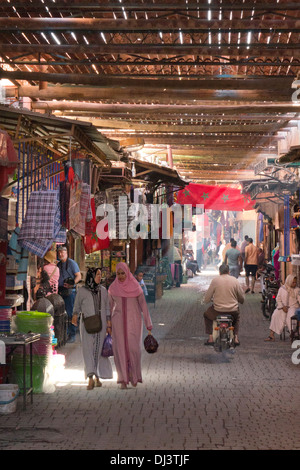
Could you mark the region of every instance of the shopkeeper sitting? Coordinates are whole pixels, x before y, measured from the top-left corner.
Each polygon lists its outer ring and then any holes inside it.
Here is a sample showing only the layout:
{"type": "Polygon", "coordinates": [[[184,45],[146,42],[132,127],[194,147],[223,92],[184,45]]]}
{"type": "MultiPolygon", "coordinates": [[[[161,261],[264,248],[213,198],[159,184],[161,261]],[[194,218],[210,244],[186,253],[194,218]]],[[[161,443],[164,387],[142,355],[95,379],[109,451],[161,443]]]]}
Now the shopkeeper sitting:
{"type": "Polygon", "coordinates": [[[60,261],[58,263],[58,267],[60,272],[59,283],[59,295],[61,295],[65,303],[65,306],[69,321],[68,328],[68,337],[67,342],[75,342],[76,328],[71,322],[72,320],[73,310],[76,294],[76,285],[81,279],[81,275],[79,267],[77,263],[73,260],[68,257],[68,252],[66,246],[58,246],[58,257],[60,261]]]}

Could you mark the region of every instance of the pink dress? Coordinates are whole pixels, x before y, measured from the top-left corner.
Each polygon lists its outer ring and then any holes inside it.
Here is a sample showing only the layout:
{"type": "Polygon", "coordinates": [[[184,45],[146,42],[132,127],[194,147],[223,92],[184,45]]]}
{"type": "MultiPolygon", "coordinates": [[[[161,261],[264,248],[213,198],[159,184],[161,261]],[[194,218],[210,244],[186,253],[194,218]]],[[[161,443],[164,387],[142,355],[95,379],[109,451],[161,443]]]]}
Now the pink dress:
{"type": "Polygon", "coordinates": [[[111,311],[112,331],[112,335],[114,356],[114,360],[118,377],[117,382],[126,384],[130,383],[135,386],[138,382],[142,383],[141,362],[142,337],[143,327],[143,319],[147,329],[152,330],[152,324],[147,304],[143,293],[135,297],[125,297],[115,296],[109,293],[109,299],[111,311]]]}

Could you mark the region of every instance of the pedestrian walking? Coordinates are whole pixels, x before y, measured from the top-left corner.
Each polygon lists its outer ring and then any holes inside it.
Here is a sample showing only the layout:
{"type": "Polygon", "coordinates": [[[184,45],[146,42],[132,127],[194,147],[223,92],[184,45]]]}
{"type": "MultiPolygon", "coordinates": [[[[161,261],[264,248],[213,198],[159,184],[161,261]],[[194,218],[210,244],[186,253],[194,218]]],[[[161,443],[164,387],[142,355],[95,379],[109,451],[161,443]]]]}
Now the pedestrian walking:
{"type": "Polygon", "coordinates": [[[122,389],[126,389],[129,383],[135,387],[138,382],[142,383],[141,361],[141,351],[143,320],[150,335],[152,328],[152,323],[147,304],[141,287],[130,271],[126,263],[121,262],[116,265],[116,279],[111,285],[108,291],[111,311],[112,331],[112,335],[114,355],[114,360],[118,376],[117,381],[121,386],[122,389]]]}
{"type": "Polygon", "coordinates": [[[84,366],[85,378],[89,378],[87,389],[92,390],[94,386],[99,387],[103,386],[100,379],[110,379],[113,377],[112,368],[109,358],[101,356],[103,343],[107,333],[111,332],[111,325],[110,312],[107,289],[100,285],[101,277],[101,272],[100,268],[88,270],[85,281],[85,285],[79,288],[75,300],[72,319],[72,324],[76,327],[78,324],[78,317],[80,314],[80,334],[82,351],[84,366]],[[100,331],[93,333],[89,333],[86,328],[84,319],[100,314],[100,331]]]}
{"type": "Polygon", "coordinates": [[[225,262],[229,267],[229,274],[237,279],[238,279],[239,276],[242,269],[242,259],[240,251],[236,248],[237,244],[236,240],[232,240],[231,243],[231,248],[226,251],[225,258],[225,262]]]}
{"type": "Polygon", "coordinates": [[[248,239],[249,239],[248,235],[245,235],[244,240],[241,244],[241,254],[243,263],[243,267],[244,267],[245,255],[245,249],[248,244],[248,239]]]}
{"type": "Polygon", "coordinates": [[[254,289],[256,277],[257,268],[258,264],[258,251],[256,247],[253,243],[253,239],[249,237],[248,241],[248,245],[245,248],[245,269],[246,289],[246,293],[250,291],[250,276],[251,278],[251,291],[254,295],[254,289]]]}

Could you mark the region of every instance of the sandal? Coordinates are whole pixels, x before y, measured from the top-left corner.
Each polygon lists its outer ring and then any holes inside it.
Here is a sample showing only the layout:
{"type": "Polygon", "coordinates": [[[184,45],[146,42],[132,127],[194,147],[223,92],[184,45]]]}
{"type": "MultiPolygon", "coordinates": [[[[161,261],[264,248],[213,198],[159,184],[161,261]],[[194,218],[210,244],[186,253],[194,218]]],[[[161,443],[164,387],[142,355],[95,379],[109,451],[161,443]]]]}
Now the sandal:
{"type": "Polygon", "coordinates": [[[95,385],[94,380],[89,380],[88,387],[87,385],[87,390],[91,390],[93,389],[95,385]]]}
{"type": "Polygon", "coordinates": [[[204,344],[205,345],[209,346],[213,346],[214,344],[214,342],[211,342],[207,340],[204,344]]]}
{"type": "Polygon", "coordinates": [[[270,336],[269,336],[263,341],[270,342],[274,342],[275,340],[275,338],[270,336]]]}
{"type": "Polygon", "coordinates": [[[100,380],[98,379],[96,379],[95,384],[96,387],[102,387],[102,384],[100,380]]]}

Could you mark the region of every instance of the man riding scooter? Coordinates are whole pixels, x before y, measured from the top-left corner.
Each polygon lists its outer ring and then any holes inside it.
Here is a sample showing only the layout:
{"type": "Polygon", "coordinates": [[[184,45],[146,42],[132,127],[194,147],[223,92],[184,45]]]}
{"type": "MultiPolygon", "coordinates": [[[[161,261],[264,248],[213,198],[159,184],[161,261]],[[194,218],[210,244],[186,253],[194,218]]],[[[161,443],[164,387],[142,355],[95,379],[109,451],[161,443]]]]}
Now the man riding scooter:
{"type": "Polygon", "coordinates": [[[239,303],[243,305],[245,298],[244,292],[238,280],[234,277],[229,275],[229,265],[222,264],[219,268],[219,273],[220,275],[213,279],[205,295],[204,300],[205,303],[213,302],[213,305],[208,308],[204,313],[204,316],[206,332],[209,336],[208,340],[205,343],[205,345],[213,345],[213,322],[219,314],[224,313],[233,316],[234,338],[234,343],[236,347],[240,344],[238,339],[239,321],[239,303]]]}

